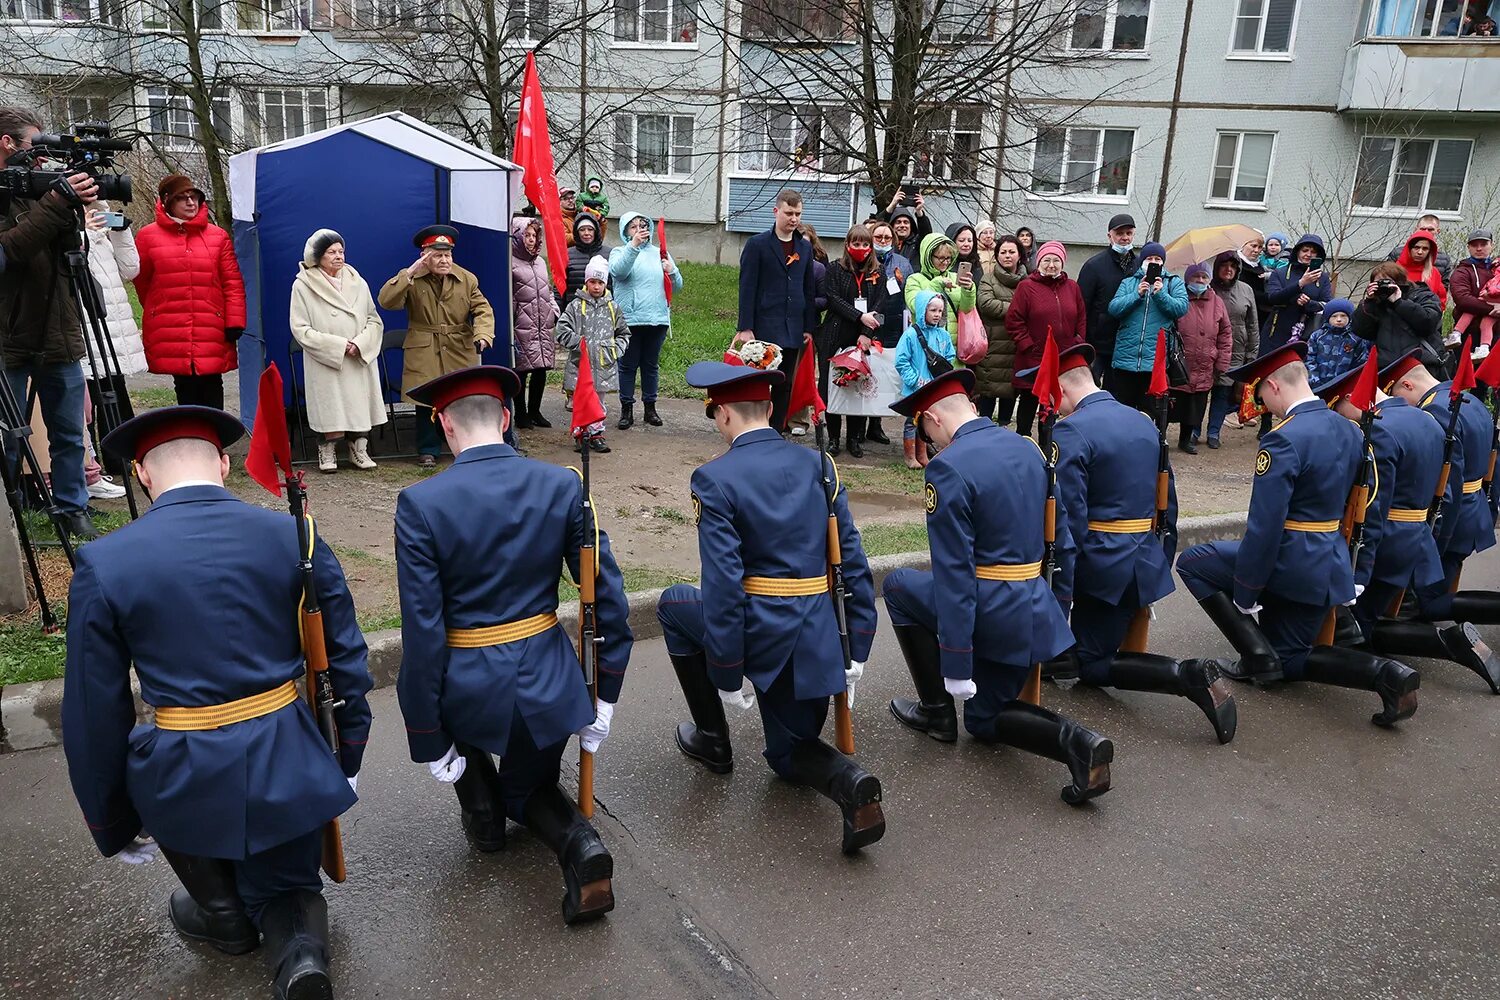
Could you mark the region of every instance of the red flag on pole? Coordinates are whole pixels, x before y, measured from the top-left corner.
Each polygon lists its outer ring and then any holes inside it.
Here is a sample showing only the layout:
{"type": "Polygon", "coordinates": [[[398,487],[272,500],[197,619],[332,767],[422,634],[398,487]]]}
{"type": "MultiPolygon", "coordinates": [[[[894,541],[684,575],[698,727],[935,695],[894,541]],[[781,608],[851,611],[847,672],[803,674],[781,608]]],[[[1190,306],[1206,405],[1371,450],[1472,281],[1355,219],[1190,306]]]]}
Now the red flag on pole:
{"type": "Polygon", "coordinates": [[[1169,385],[1166,370],[1166,333],[1164,328],[1159,328],[1158,332],[1155,358],[1151,377],[1147,391],[1148,395],[1158,397],[1166,395],[1169,389],[1169,385]]]}
{"type": "Polygon", "coordinates": [[[673,281],[667,272],[668,266],[668,251],[664,217],[659,217],[657,227],[657,240],[663,272],[664,290],[667,303],[671,306],[673,295],[673,281]]]}
{"type": "Polygon", "coordinates": [[[561,294],[566,288],[567,246],[563,224],[554,162],[542,92],[533,54],[528,51],[521,95],[521,105],[512,154],[514,161],[524,169],[523,188],[527,197],[540,212],[545,236],[546,253],[557,291],[561,294]]]}
{"type": "Polygon", "coordinates": [[[579,437],[589,425],[602,421],[605,417],[605,410],[596,389],[591,369],[588,343],[581,344],[576,384],[573,396],[572,423],[571,431],[575,438],[579,437]]]}
{"type": "Polygon", "coordinates": [[[1049,324],[1040,364],[1036,372],[1032,389],[1033,395],[1038,399],[1041,415],[1045,416],[1055,411],[1060,403],[1061,395],[1058,379],[1059,373],[1059,359],[1057,345],[1049,324]]]}
{"type": "Polygon", "coordinates": [[[1366,362],[1350,393],[1349,400],[1352,405],[1363,411],[1371,410],[1375,403],[1377,386],[1379,381],[1379,364],[1377,358],[1377,351],[1372,347],[1366,362]]]}
{"type": "Polygon", "coordinates": [[[283,381],[276,366],[273,362],[261,374],[258,390],[258,400],[249,448],[245,463],[247,474],[268,491],[281,497],[285,478],[292,477],[291,449],[283,397],[283,381]]]}
{"type": "Polygon", "coordinates": [[[817,388],[816,353],[809,335],[804,334],[804,344],[798,356],[798,364],[792,380],[787,411],[787,419],[805,407],[812,407],[811,420],[815,423],[827,407],[820,396],[817,388]]]}
{"type": "Polygon", "coordinates": [[[1460,359],[1450,392],[1452,397],[1456,398],[1464,392],[1476,386],[1476,378],[1469,350],[1460,350],[1460,359]]]}
{"type": "Polygon", "coordinates": [[[1500,387],[1500,349],[1494,349],[1484,360],[1475,374],[1476,380],[1491,388],[1500,387]]]}

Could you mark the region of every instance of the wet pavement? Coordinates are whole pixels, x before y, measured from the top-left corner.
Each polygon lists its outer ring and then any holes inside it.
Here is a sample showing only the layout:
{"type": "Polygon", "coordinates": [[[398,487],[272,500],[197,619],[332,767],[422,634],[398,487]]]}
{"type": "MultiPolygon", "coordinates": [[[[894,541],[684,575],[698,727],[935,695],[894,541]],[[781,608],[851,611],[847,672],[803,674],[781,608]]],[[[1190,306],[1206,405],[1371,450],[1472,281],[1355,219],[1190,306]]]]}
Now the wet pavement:
{"type": "MultiPolygon", "coordinates": [[[[1500,876],[1494,749],[1500,736],[1500,701],[1461,666],[1424,661],[1420,712],[1393,732],[1370,725],[1374,694],[1298,685],[1267,691],[1239,689],[1240,736],[1220,748],[1200,712],[1182,698],[1047,687],[1043,700],[1115,739],[1114,790],[1080,810],[1062,803],[1063,767],[966,739],[947,747],[899,728],[884,706],[909,685],[890,629],[883,629],[856,701],[859,757],[886,785],[887,838],[852,860],[838,854],[838,814],[824,799],[777,781],[759,759],[756,714],[731,720],[739,761],[731,777],[712,776],[677,754],[670,731],[685,712],[660,640],[639,644],[612,735],[598,759],[599,826],[616,855],[617,910],[601,923],[568,930],[560,921],[561,878],[553,859],[527,831],[513,827],[507,851],[483,856],[466,847],[453,794],[408,760],[393,690],[375,693],[376,727],[355,807],[344,821],[350,880],[328,890],[340,998],[726,997],[1471,998],[1497,995],[1500,876]]],[[[32,998],[261,998],[271,995],[259,954],[232,958],[177,939],[164,913],[173,878],[165,862],[134,868],[96,856],[72,801],[59,748],[0,755],[0,928],[0,996],[32,998]]],[[[1163,604],[1151,648],[1176,655],[1228,650],[1182,591],[1163,604]]],[[[1497,549],[1471,562],[1467,587],[1500,586],[1497,549]]]]}

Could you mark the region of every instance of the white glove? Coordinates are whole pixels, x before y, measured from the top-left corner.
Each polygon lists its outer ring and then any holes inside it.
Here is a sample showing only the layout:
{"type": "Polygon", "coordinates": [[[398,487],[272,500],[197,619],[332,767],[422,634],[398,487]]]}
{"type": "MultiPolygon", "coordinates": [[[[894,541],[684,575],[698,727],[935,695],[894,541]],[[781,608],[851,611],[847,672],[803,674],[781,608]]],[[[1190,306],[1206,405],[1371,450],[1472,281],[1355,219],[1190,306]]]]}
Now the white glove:
{"type": "Polygon", "coordinates": [[[1356,584],[1354,598],[1344,603],[1343,606],[1347,607],[1351,607],[1355,606],[1358,600],[1365,590],[1365,585],[1356,584]]]}
{"type": "Polygon", "coordinates": [[[865,662],[851,661],[845,672],[848,707],[852,710],[855,700],[855,690],[856,684],[862,677],[865,666],[865,662]]]}
{"type": "Polygon", "coordinates": [[[959,680],[944,677],[944,686],[947,693],[960,702],[969,700],[977,694],[977,686],[972,679],[959,680]]]}
{"type": "Polygon", "coordinates": [[[357,794],[358,775],[357,775],[347,777],[347,780],[352,790],[357,794]]]}
{"type": "Polygon", "coordinates": [[[1236,604],[1236,608],[1242,613],[1250,617],[1258,623],[1258,615],[1263,609],[1262,605],[1256,604],[1249,608],[1243,608],[1236,604]]]}
{"type": "Polygon", "coordinates": [[[439,760],[428,763],[429,770],[434,778],[441,782],[451,784],[457,781],[463,774],[466,767],[466,759],[456,750],[456,746],[450,746],[449,750],[439,760]]]}
{"type": "Polygon", "coordinates": [[[725,706],[737,708],[743,711],[749,710],[755,703],[753,688],[748,693],[741,689],[732,691],[718,690],[718,695],[725,706]]]}
{"type": "Polygon", "coordinates": [[[577,732],[582,750],[592,753],[597,751],[609,734],[613,712],[615,708],[614,704],[600,700],[597,704],[595,720],[577,732]]]}
{"type": "Polygon", "coordinates": [[[153,838],[143,836],[137,838],[131,843],[122,848],[115,856],[124,863],[132,866],[153,862],[157,858],[159,847],[153,838]]]}

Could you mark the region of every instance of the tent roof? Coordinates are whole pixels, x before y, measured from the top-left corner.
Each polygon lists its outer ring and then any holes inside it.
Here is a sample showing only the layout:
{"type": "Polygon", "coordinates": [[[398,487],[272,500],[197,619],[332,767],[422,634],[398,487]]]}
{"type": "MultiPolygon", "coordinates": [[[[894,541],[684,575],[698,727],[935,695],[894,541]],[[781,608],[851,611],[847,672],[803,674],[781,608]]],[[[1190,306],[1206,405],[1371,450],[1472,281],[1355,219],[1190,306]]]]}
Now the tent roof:
{"type": "Polygon", "coordinates": [[[256,177],[259,158],[317,142],[341,132],[353,132],[411,155],[450,172],[484,172],[503,171],[511,175],[511,187],[518,189],[522,167],[453,138],[440,130],[402,112],[396,111],[337,126],[281,142],[260,147],[232,156],[230,163],[230,185],[234,219],[253,221],[256,209],[256,177]]]}

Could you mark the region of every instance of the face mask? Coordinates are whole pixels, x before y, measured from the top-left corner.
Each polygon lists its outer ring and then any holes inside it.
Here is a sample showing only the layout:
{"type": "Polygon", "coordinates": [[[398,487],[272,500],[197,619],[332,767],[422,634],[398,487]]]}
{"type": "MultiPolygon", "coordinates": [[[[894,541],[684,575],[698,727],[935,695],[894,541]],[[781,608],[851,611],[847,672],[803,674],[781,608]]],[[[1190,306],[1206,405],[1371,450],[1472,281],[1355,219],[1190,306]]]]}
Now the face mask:
{"type": "Polygon", "coordinates": [[[1207,291],[1209,286],[1205,283],[1188,283],[1187,287],[1190,292],[1194,294],[1202,294],[1207,291]]]}
{"type": "Polygon", "coordinates": [[[868,258],[871,251],[870,247],[848,247],[848,253],[851,259],[858,263],[864,263],[868,258]]]}
{"type": "Polygon", "coordinates": [[[879,259],[883,260],[893,251],[893,244],[885,243],[874,243],[873,248],[879,259]]]}
{"type": "Polygon", "coordinates": [[[1110,246],[1115,253],[1122,255],[1130,253],[1134,248],[1131,246],[1121,246],[1117,244],[1111,243],[1110,246]]]}

